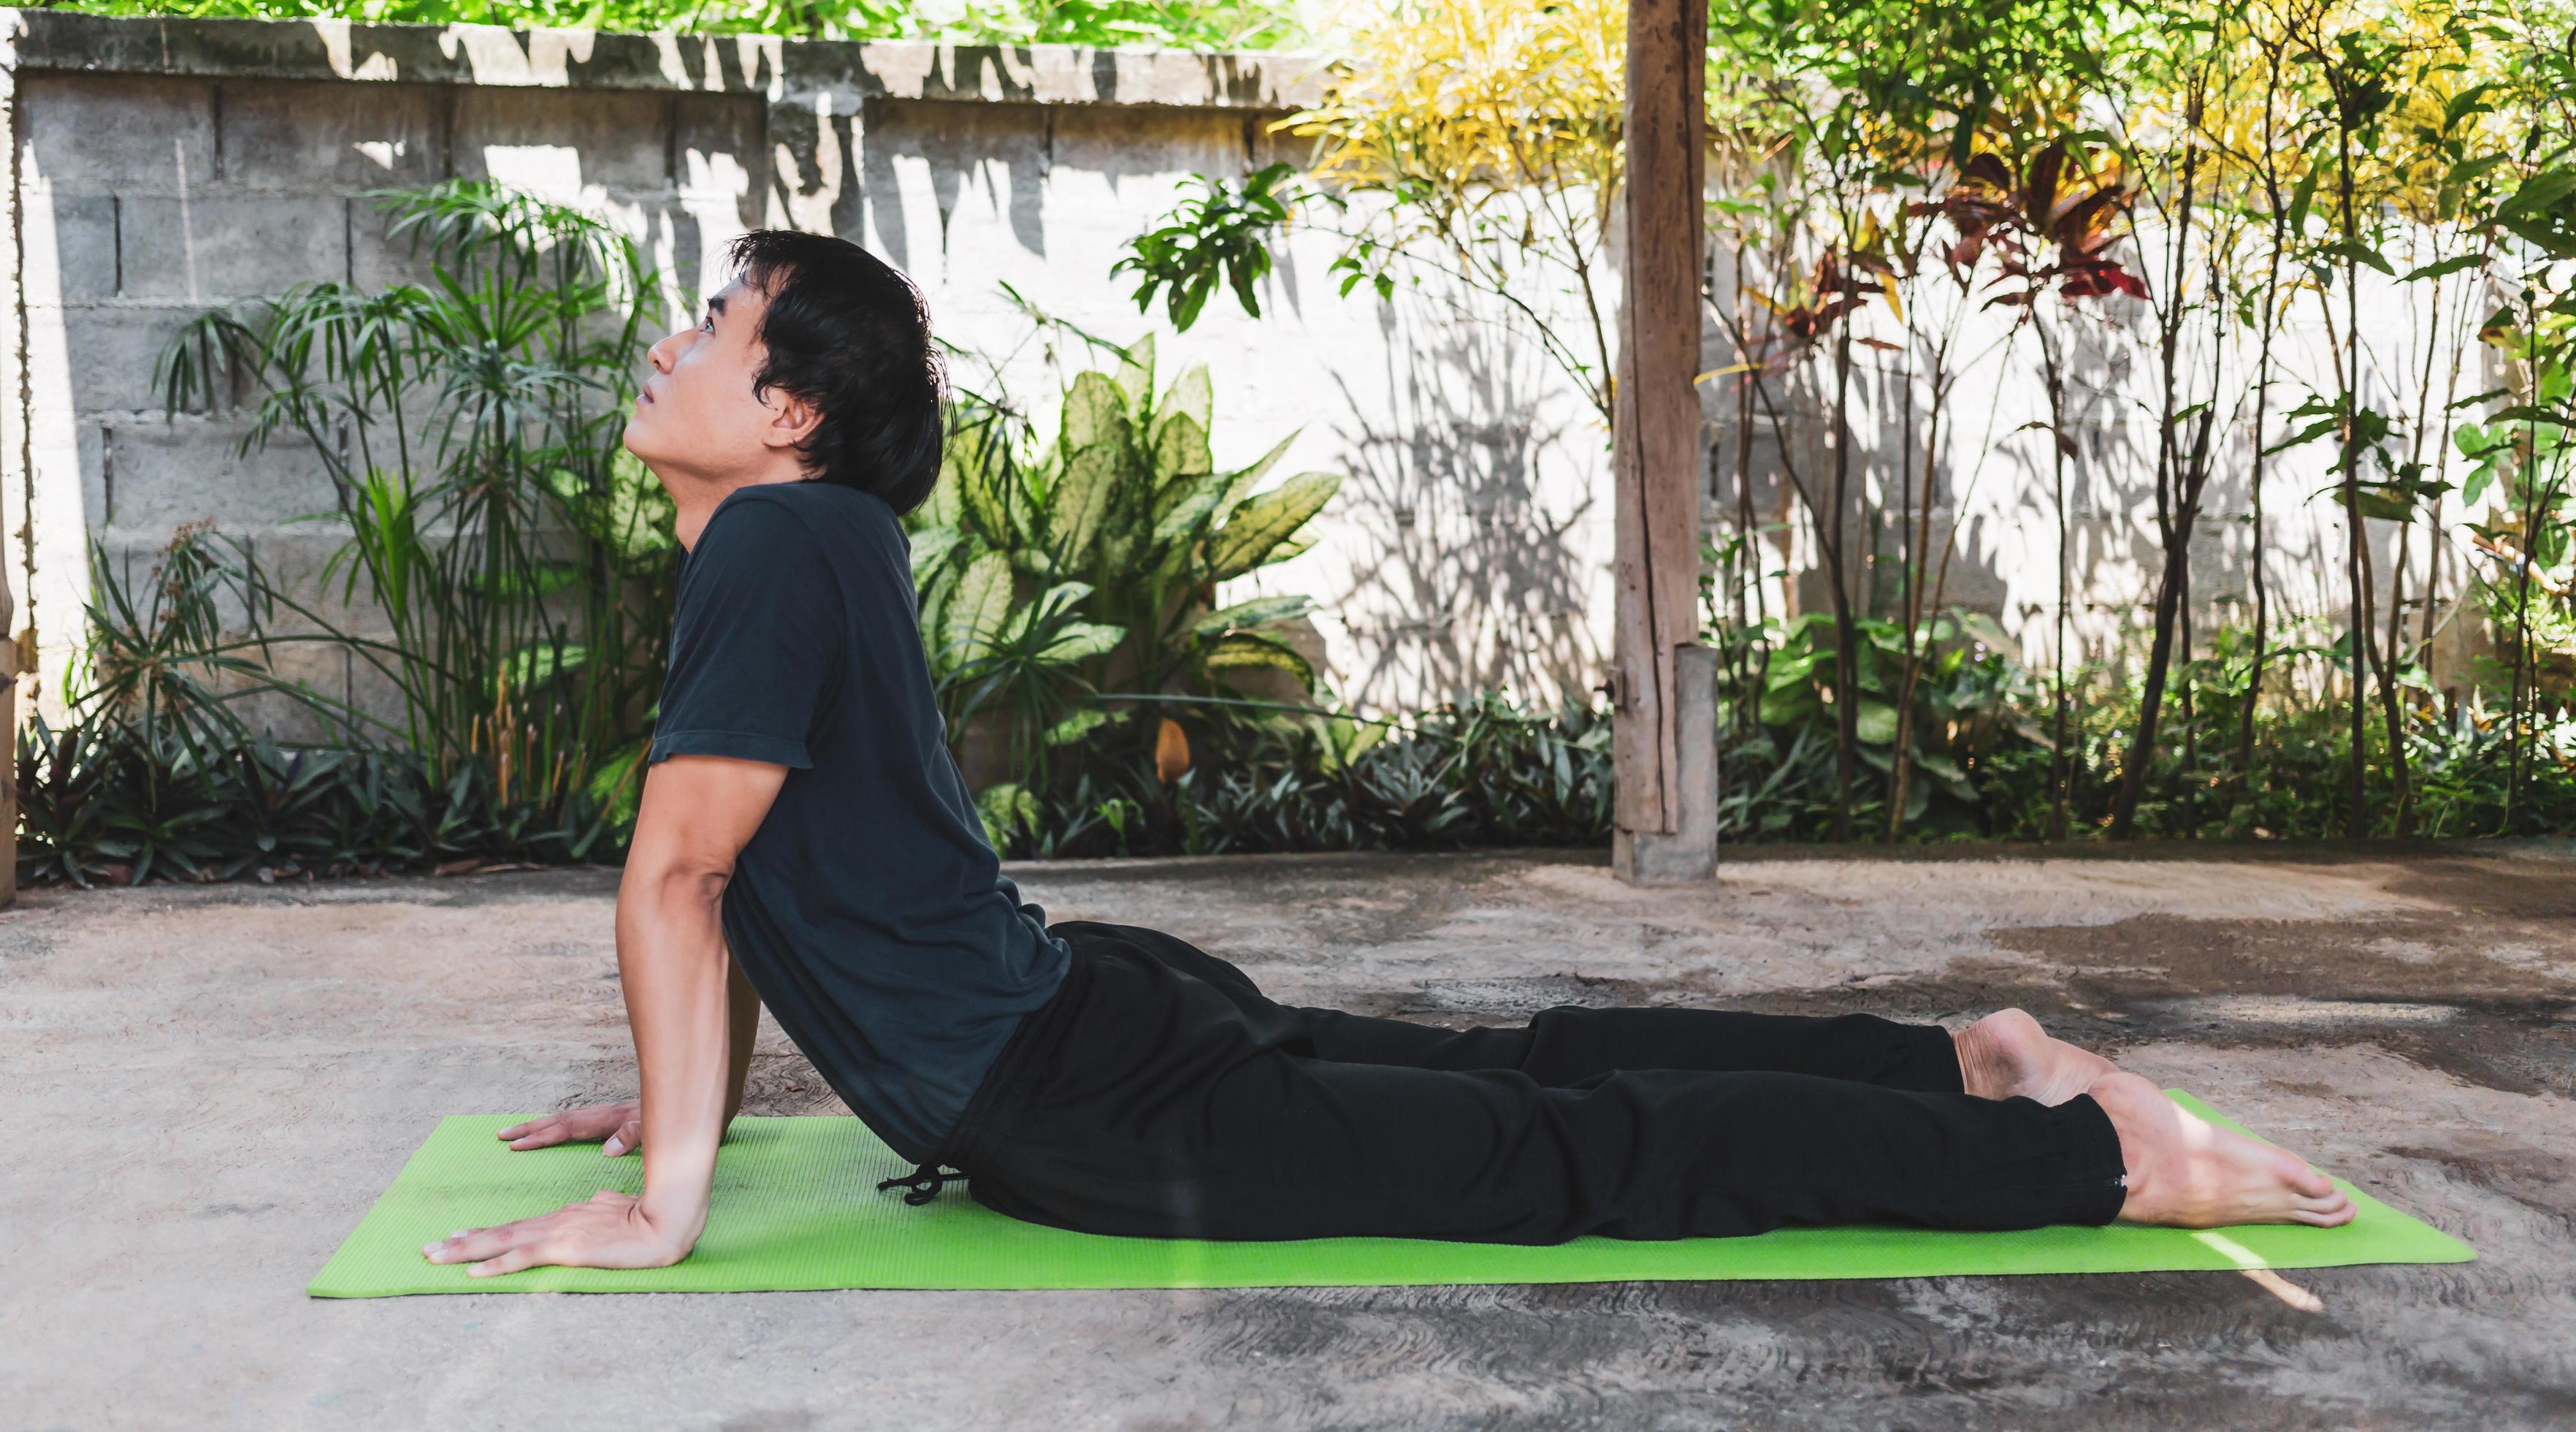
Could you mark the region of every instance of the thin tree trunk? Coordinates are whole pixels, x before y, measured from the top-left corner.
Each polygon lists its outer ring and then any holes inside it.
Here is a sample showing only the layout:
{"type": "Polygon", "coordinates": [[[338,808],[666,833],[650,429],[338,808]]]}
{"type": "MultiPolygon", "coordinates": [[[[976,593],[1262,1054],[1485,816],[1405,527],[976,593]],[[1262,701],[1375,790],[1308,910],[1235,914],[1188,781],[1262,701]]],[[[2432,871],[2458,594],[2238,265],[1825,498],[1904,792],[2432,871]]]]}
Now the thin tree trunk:
{"type": "Polygon", "coordinates": [[[2045,382],[2051,417],[2053,496],[2056,526],[2057,593],[2053,647],[2053,737],[2055,744],[2051,762],[2051,809],[2049,839],[2064,840],[2068,832],[2068,788],[2070,780],[2068,741],[2069,706],[2066,682],[2066,653],[2070,591],[2069,530],[2066,508],[2066,463],[2068,439],[2064,431],[2064,388],[2060,356],[2047,335],[2044,321],[2034,314],[2034,322],[2039,323],[2045,382]]]}
{"type": "MultiPolygon", "coordinates": [[[[2358,259],[2345,258],[2346,300],[2345,358],[2340,373],[2344,395],[2341,429],[2341,493],[2347,516],[2348,591],[2352,606],[2351,620],[2350,811],[2348,836],[2359,840],[2369,835],[2366,778],[2366,652],[2371,624],[2365,573],[2367,537],[2359,501],[2358,450],[2355,427],[2360,396],[2358,337],[2358,259]]],[[[2338,127],[2338,181],[2342,234],[2347,245],[2358,245],[2350,128],[2338,127]]]]}
{"type": "Polygon", "coordinates": [[[2277,163],[2277,98],[2280,60],[2277,52],[2267,49],[2263,176],[2270,226],[2257,361],[2250,496],[2251,506],[2251,575],[2254,597],[2254,615],[2247,685],[2240,720],[2237,761],[2240,798],[2250,797],[2253,778],[2253,743],[2267,651],[2268,629],[2267,540],[2264,487],[2268,457],[2268,405],[2274,336],[2277,326],[2281,257],[2286,238],[2286,212],[2282,204],[2277,163]]]}
{"type": "Polygon", "coordinates": [[[1858,698],[1857,677],[1857,633],[1848,590],[1848,575],[1842,568],[1844,517],[1847,502],[1852,436],[1848,413],[1851,376],[1851,319],[1847,308],[1856,288],[1856,272],[1846,253],[1840,270],[1846,310],[1837,327],[1832,506],[1827,519],[1833,533],[1827,567],[1836,628],[1836,710],[1837,720],[1835,840],[1844,842],[1852,838],[1853,790],[1856,775],[1858,698]]]}
{"type": "MultiPolygon", "coordinates": [[[[2168,675],[2181,587],[2187,580],[2188,546],[2198,501],[2197,481],[2187,502],[2176,489],[2180,481],[2173,427],[2180,359],[2179,340],[2184,311],[2183,288],[2196,187],[2198,149],[2186,149],[2165,308],[2160,323],[2161,384],[2156,479],[2156,516],[2165,556],[2154,609],[2154,624],[2138,729],[2125,761],[2109,830],[2111,839],[2126,839],[2134,833],[2135,812],[2155,755],[2160,706],[2168,675]]],[[[2188,123],[2198,125],[2201,104],[2196,91],[2188,107],[2188,123]]],[[[2205,450],[2205,435],[2198,446],[2205,450]]]]}

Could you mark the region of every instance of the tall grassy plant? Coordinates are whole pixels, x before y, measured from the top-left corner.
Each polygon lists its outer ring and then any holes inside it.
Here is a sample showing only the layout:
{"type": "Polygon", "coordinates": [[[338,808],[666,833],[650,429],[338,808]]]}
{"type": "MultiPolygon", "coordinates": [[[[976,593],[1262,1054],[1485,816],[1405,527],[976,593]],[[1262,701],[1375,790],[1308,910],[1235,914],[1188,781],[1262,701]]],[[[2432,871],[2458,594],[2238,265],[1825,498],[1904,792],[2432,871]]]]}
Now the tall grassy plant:
{"type": "Polygon", "coordinates": [[[165,354],[156,377],[171,412],[223,403],[245,388],[257,396],[241,446],[245,455],[298,439],[325,467],[337,495],[335,510],[306,518],[344,534],[323,580],[371,603],[387,628],[382,640],[351,641],[351,651],[401,692],[404,743],[442,776],[466,762],[489,765],[505,798],[553,806],[587,784],[628,779],[668,626],[672,537],[667,497],[620,445],[624,408],[632,400],[653,284],[635,243],[596,217],[478,181],[375,193],[428,269],[427,281],[371,292],[327,281],[199,315],[165,354]]]}

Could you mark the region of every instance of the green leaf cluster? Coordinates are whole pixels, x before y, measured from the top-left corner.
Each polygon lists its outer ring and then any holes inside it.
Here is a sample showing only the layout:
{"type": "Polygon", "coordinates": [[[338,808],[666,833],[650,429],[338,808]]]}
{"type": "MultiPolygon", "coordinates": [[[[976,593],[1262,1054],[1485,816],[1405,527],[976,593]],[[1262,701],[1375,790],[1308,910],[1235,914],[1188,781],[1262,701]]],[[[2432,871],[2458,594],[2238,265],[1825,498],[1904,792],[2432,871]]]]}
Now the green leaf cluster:
{"type": "Polygon", "coordinates": [[[1264,487],[1294,435],[1244,467],[1219,468],[1212,449],[1213,393],[1206,366],[1191,364],[1158,389],[1151,336],[1109,352],[1112,364],[1077,373],[1064,387],[1052,439],[1043,441],[1004,407],[969,401],[954,414],[939,481],[928,501],[907,519],[924,644],[955,733],[981,715],[1004,723],[1015,769],[1031,780],[1046,765],[1046,751],[1091,736],[1109,717],[1089,709],[1107,693],[1218,692],[1247,670],[1283,672],[1300,691],[1313,692],[1317,673],[1279,629],[1314,610],[1304,596],[1274,595],[1217,607],[1218,585],[1288,560],[1313,546],[1312,523],[1342,484],[1339,473],[1307,472],[1264,487]]]}

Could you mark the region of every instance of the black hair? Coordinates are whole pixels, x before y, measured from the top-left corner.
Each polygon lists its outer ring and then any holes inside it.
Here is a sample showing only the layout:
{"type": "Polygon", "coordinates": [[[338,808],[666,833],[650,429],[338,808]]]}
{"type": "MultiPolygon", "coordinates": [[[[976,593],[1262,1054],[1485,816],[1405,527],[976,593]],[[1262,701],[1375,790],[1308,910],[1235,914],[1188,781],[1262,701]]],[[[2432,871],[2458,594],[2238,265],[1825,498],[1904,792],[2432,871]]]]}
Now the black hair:
{"type": "Polygon", "coordinates": [[[812,478],[873,493],[902,515],[926,500],[939,474],[943,436],[944,366],[931,338],[927,308],[917,288],[901,272],[856,245],[834,236],[768,228],[744,233],[730,242],[728,256],[747,284],[763,292],[767,305],[757,336],[767,352],[754,381],[755,395],[775,388],[816,407],[821,419],[799,451],[812,478]]]}

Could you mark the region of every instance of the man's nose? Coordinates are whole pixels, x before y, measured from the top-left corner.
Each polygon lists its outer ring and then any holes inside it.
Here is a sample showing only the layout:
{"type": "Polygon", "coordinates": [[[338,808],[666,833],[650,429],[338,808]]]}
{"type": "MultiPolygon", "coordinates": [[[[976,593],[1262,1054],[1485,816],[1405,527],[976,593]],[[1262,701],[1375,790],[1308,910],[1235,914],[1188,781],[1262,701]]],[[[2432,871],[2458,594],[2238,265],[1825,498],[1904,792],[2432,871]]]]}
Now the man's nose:
{"type": "Polygon", "coordinates": [[[648,360],[655,369],[666,373],[670,371],[678,343],[682,340],[683,335],[676,332],[650,346],[648,350],[648,360]]]}

